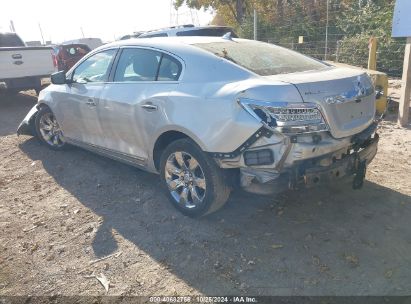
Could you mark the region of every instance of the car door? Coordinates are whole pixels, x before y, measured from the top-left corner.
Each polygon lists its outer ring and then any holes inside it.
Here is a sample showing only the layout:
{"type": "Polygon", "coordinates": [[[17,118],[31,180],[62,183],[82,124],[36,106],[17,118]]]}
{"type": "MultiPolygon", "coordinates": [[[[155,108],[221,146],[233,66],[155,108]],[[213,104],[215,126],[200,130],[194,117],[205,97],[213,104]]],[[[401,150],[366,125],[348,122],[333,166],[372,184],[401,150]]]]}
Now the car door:
{"type": "Polygon", "coordinates": [[[177,87],[183,64],[177,59],[169,54],[154,49],[135,47],[124,47],[120,52],[116,66],[112,73],[111,80],[105,86],[100,102],[100,120],[104,121],[103,128],[105,136],[105,147],[132,157],[135,161],[145,163],[149,154],[148,143],[151,135],[149,130],[154,130],[153,125],[162,120],[162,106],[167,100],[169,93],[177,87]]]}
{"type": "Polygon", "coordinates": [[[58,100],[57,111],[56,109],[55,114],[62,128],[65,137],[70,140],[99,146],[103,145],[103,139],[104,135],[98,113],[98,105],[100,100],[100,96],[109,76],[112,64],[118,49],[107,49],[99,52],[92,55],[80,63],[70,75],[71,81],[65,88],[62,96],[53,99],[58,100]]]}

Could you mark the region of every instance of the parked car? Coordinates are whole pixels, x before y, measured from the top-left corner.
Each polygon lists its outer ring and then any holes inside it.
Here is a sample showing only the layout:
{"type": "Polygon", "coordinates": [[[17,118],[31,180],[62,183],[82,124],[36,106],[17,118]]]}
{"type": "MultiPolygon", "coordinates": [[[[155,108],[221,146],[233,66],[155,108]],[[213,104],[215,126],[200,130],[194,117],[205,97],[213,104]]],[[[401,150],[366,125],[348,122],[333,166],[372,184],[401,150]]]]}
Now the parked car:
{"type": "Polygon", "coordinates": [[[133,32],[135,33],[125,35],[119,38],[118,40],[125,40],[130,39],[137,38],[142,34],[145,32],[133,32]]]}
{"type": "Polygon", "coordinates": [[[21,38],[15,33],[0,33],[0,89],[12,93],[23,90],[34,89],[37,93],[41,90],[42,80],[44,78],[50,77],[51,74],[56,71],[56,67],[53,62],[52,53],[52,48],[43,46],[39,47],[27,47],[21,38]]]}
{"type": "Polygon", "coordinates": [[[81,38],[77,39],[66,41],[61,44],[65,45],[76,44],[81,44],[86,45],[92,50],[99,47],[103,45],[103,43],[101,39],[99,38],[81,38]]]}
{"type": "Polygon", "coordinates": [[[137,38],[145,38],[162,37],[185,36],[204,36],[221,37],[230,32],[233,39],[238,37],[232,28],[224,26],[212,26],[196,27],[193,25],[184,25],[182,26],[170,27],[168,28],[150,31],[140,34],[137,38]]]}
{"type": "Polygon", "coordinates": [[[66,45],[59,45],[53,46],[55,63],[57,66],[59,71],[64,71],[66,72],[76,63],[84,56],[92,50],[85,44],[68,44],[66,45]]]}
{"type": "Polygon", "coordinates": [[[250,40],[209,37],[176,37],[167,39],[156,38],[127,40],[106,45],[88,54],[67,73],[59,72],[52,75],[52,85],[41,92],[37,104],[28,114],[19,127],[18,134],[28,134],[34,129],[41,142],[52,149],[60,150],[71,144],[99,153],[160,175],[164,187],[172,204],[183,213],[190,216],[202,216],[218,210],[228,199],[231,189],[238,185],[250,192],[272,194],[285,190],[337,182],[344,177],[354,176],[353,188],[361,188],[367,165],[377,153],[378,136],[374,120],[375,106],[375,93],[370,78],[362,71],[346,68],[337,68],[290,50],[270,44],[250,40]]]}

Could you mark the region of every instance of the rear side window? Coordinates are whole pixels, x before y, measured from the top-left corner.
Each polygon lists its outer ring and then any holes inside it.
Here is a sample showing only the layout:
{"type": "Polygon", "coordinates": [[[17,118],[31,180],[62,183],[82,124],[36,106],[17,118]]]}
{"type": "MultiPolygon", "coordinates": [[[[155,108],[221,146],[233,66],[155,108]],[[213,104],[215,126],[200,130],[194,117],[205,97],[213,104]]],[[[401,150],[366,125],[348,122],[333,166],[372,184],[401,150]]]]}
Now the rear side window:
{"type": "Polygon", "coordinates": [[[67,58],[68,57],[73,57],[82,56],[86,55],[89,51],[89,49],[84,48],[86,47],[78,46],[64,46],[63,49],[65,50],[67,58]]]}
{"type": "Polygon", "coordinates": [[[168,37],[168,34],[166,33],[158,33],[154,34],[151,34],[143,35],[140,37],[138,38],[147,38],[162,37],[168,37]]]}
{"type": "Polygon", "coordinates": [[[130,49],[124,49],[121,54],[117,67],[114,78],[114,82],[142,81],[155,81],[159,64],[161,57],[161,52],[146,49],[132,48],[130,49]]]}
{"type": "Polygon", "coordinates": [[[15,34],[11,33],[8,33],[4,34],[0,34],[0,47],[23,47],[25,46],[23,41],[15,34]]]}
{"type": "Polygon", "coordinates": [[[161,52],[153,50],[136,48],[131,48],[129,49],[123,49],[116,70],[114,77],[114,82],[129,82],[152,81],[177,81],[180,75],[182,67],[180,62],[174,58],[161,52]]]}
{"type": "Polygon", "coordinates": [[[179,36],[203,36],[220,37],[230,32],[233,38],[237,38],[237,35],[229,28],[206,28],[204,29],[198,29],[185,31],[177,32],[176,35],[179,36]]]}
{"type": "Polygon", "coordinates": [[[160,81],[176,81],[178,80],[181,73],[182,67],[180,62],[176,59],[166,54],[163,54],[160,66],[157,80],[160,81]]]}

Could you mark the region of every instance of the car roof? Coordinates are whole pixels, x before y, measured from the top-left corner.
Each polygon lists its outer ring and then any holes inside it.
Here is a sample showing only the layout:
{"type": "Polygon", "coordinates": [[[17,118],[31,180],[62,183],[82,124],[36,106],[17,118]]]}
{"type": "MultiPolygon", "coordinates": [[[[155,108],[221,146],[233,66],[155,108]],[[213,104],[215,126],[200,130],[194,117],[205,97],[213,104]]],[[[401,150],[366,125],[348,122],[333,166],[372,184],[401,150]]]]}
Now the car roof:
{"type": "Polygon", "coordinates": [[[220,37],[206,36],[175,36],[171,37],[164,37],[142,38],[137,38],[125,40],[121,40],[117,41],[101,46],[99,49],[109,48],[115,46],[121,47],[122,46],[136,46],[159,47],[167,47],[169,48],[174,46],[195,45],[193,44],[207,43],[228,42],[233,41],[237,42],[248,41],[247,39],[233,38],[232,39],[220,37]]]}
{"type": "Polygon", "coordinates": [[[217,26],[213,25],[209,26],[200,26],[188,25],[184,25],[182,26],[178,26],[160,29],[152,30],[142,33],[141,36],[143,39],[145,35],[149,36],[159,34],[170,34],[174,35],[181,32],[190,31],[200,31],[206,29],[226,29],[230,31],[233,29],[227,26],[217,26]]]}
{"type": "Polygon", "coordinates": [[[235,42],[239,43],[249,41],[251,40],[236,38],[229,39],[221,37],[203,36],[174,36],[172,37],[137,38],[117,41],[101,46],[93,51],[92,53],[111,48],[119,47],[134,46],[152,48],[168,52],[185,59],[192,56],[197,56],[202,54],[202,56],[215,56],[208,52],[194,45],[196,44],[217,43],[226,43],[235,42]]]}

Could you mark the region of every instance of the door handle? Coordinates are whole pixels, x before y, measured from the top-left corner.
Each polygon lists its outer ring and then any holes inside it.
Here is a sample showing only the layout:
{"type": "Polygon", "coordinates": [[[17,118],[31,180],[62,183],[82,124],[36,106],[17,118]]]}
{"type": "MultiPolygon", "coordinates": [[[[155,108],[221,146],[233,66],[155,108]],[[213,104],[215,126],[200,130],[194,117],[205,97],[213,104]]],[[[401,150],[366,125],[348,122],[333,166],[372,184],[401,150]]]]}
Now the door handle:
{"type": "Polygon", "coordinates": [[[98,104],[92,99],[88,99],[86,103],[87,105],[91,106],[95,106],[98,104]]]}
{"type": "Polygon", "coordinates": [[[158,110],[158,106],[156,105],[151,104],[153,103],[147,103],[140,106],[146,110],[150,111],[154,111],[158,110]]]}

